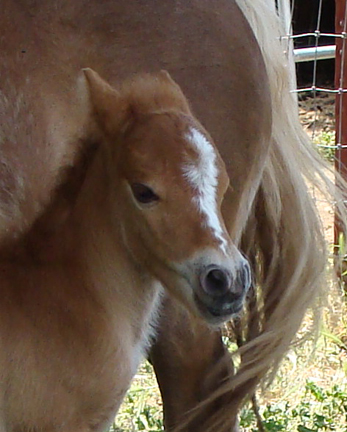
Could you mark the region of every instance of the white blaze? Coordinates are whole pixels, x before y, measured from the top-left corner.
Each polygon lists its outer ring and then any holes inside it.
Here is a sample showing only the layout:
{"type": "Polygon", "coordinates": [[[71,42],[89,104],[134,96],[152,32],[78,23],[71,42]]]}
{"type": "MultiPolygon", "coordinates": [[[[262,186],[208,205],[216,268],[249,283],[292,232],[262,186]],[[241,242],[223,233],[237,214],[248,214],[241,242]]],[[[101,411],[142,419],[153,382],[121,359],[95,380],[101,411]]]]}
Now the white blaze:
{"type": "Polygon", "coordinates": [[[204,135],[195,128],[191,128],[186,137],[197,151],[199,155],[199,159],[196,164],[192,163],[187,163],[183,168],[184,175],[192,186],[197,191],[194,200],[200,211],[205,217],[207,226],[211,229],[221,245],[222,250],[226,255],[228,242],[223,235],[223,230],[218,216],[217,207],[217,202],[218,170],[216,162],[216,153],[214,148],[204,135]]]}

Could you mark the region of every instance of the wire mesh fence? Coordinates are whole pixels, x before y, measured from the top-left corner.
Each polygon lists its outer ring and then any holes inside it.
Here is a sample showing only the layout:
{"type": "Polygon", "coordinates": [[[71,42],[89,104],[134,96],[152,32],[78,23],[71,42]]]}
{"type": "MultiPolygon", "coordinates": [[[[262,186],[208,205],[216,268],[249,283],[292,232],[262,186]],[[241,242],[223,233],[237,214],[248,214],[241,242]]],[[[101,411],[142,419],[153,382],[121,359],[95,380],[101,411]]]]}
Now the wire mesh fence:
{"type": "MultiPolygon", "coordinates": [[[[304,62],[309,62],[305,69],[297,67],[297,72],[298,82],[293,81],[292,93],[303,94],[307,97],[317,98],[322,93],[326,93],[336,95],[341,91],[335,86],[333,74],[329,74],[329,70],[324,74],[324,70],[328,69],[325,60],[334,59],[336,56],[336,39],[344,39],[344,32],[336,33],[333,28],[329,28],[330,31],[321,31],[321,24],[323,13],[326,12],[335,17],[335,11],[330,8],[326,11],[323,7],[323,4],[331,6],[331,2],[321,0],[314,2],[316,7],[310,7],[308,16],[306,21],[302,22],[296,27],[296,22],[294,12],[297,11],[297,15],[302,14],[301,5],[303,3],[296,0],[278,0],[278,9],[283,25],[283,32],[282,41],[288,56],[293,58],[296,64],[300,64],[304,62]],[[322,71],[320,80],[318,79],[319,71],[322,71]],[[290,12],[283,12],[290,9],[290,12]]],[[[346,4],[346,0],[341,1],[346,4]]]]}
{"type": "MultiPolygon", "coordinates": [[[[347,0],[281,0],[277,0],[277,6],[279,15],[283,24],[283,30],[282,43],[289,59],[289,64],[296,64],[296,75],[293,70],[292,91],[298,98],[301,114],[307,115],[303,120],[304,126],[310,134],[313,141],[330,160],[334,160],[336,170],[341,173],[343,177],[347,179],[347,118],[347,54],[346,50],[347,28],[347,0]]],[[[337,244],[340,230],[338,220],[335,219],[334,243],[337,244]]]]}

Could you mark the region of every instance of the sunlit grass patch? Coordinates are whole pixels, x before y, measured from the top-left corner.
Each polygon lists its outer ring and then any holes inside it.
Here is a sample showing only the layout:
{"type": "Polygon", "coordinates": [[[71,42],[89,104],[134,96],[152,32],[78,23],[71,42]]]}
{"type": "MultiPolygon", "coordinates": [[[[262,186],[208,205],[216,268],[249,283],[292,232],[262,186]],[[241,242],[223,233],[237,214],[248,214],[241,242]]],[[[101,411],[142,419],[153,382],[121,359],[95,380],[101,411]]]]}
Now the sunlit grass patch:
{"type": "Polygon", "coordinates": [[[163,432],[162,411],[162,404],[159,391],[152,367],[147,361],[143,363],[135,377],[113,425],[109,432],[131,432],[135,431],[158,432],[163,432]]]}
{"type": "Polygon", "coordinates": [[[330,130],[326,131],[323,131],[317,134],[313,139],[314,144],[317,145],[318,150],[319,152],[323,157],[325,159],[330,162],[333,162],[335,159],[335,132],[330,130]]]}
{"type": "MultiPolygon", "coordinates": [[[[302,432],[334,431],[339,432],[343,432],[347,431],[347,389],[345,385],[340,386],[336,384],[329,389],[321,387],[310,381],[306,381],[304,392],[298,401],[292,400],[288,401],[282,400],[271,404],[267,404],[261,408],[260,412],[263,418],[263,427],[266,432],[277,432],[282,431],[289,432],[293,431],[302,432]]],[[[252,409],[248,405],[241,411],[240,422],[240,427],[245,431],[254,432],[258,432],[255,415],[252,409]]]]}

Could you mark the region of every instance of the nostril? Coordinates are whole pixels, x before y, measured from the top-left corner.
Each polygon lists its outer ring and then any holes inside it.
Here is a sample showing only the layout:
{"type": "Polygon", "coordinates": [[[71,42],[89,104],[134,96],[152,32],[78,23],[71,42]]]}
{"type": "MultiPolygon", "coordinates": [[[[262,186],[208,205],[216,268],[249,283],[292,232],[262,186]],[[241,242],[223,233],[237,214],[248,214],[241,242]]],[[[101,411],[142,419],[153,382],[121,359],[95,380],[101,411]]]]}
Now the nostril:
{"type": "Polygon", "coordinates": [[[225,294],[229,291],[231,283],[231,278],[229,274],[226,270],[213,266],[211,269],[211,267],[206,271],[204,273],[201,278],[201,283],[203,288],[207,294],[215,296],[221,296],[225,294]]]}
{"type": "Polygon", "coordinates": [[[217,269],[209,272],[207,276],[207,281],[214,289],[219,290],[224,290],[227,285],[228,287],[228,279],[226,275],[223,271],[217,269]]]}

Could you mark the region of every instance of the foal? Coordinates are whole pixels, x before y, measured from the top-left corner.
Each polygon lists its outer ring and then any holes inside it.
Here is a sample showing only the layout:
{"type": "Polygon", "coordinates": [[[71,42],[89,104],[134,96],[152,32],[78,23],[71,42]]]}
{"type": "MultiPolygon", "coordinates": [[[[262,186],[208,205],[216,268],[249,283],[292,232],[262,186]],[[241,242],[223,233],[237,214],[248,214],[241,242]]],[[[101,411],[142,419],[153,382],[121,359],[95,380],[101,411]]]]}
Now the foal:
{"type": "Polygon", "coordinates": [[[113,419],[152,335],[163,289],[212,326],[220,324],[241,310],[250,282],[250,266],[229,238],[219,210],[229,182],[225,167],[209,135],[193,116],[180,89],[165,72],[136,79],[117,91],[88,68],[78,82],[78,99],[75,104],[81,104],[81,137],[71,139],[72,159],[62,168],[50,201],[44,205],[35,223],[17,239],[5,242],[1,249],[1,276],[2,296],[0,316],[0,388],[1,432],[48,431],[103,431],[113,419]]]}

